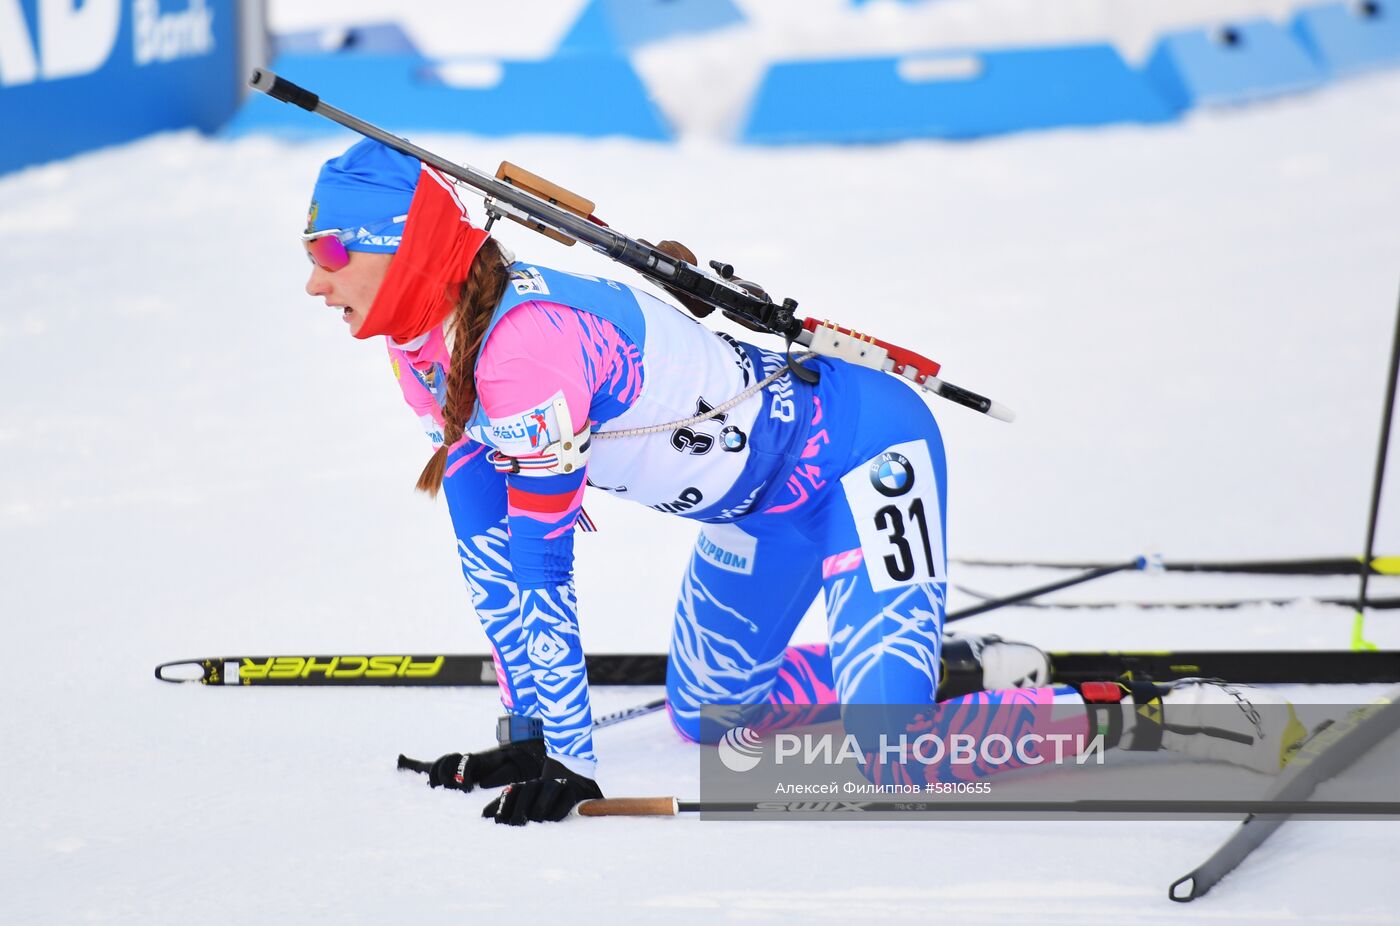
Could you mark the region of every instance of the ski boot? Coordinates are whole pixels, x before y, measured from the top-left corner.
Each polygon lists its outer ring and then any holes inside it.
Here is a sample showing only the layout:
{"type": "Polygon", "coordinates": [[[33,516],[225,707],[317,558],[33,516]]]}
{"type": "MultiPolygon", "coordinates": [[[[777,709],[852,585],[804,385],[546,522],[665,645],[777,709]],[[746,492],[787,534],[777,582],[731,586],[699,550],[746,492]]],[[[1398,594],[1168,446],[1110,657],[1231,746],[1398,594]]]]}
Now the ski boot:
{"type": "Polygon", "coordinates": [[[1232,684],[1222,680],[1193,678],[1166,683],[1134,682],[1093,682],[1080,685],[1092,723],[1104,737],[1105,746],[1135,751],[1167,750],[1198,759],[1228,762],[1267,774],[1276,774],[1288,763],[1308,734],[1289,701],[1262,689],[1232,684]]]}
{"type": "Polygon", "coordinates": [[[1003,640],[1000,636],[975,634],[951,635],[942,638],[942,666],[938,696],[940,701],[979,691],[1045,686],[1050,684],[1050,664],[1047,654],[1031,644],[1003,640]]]}

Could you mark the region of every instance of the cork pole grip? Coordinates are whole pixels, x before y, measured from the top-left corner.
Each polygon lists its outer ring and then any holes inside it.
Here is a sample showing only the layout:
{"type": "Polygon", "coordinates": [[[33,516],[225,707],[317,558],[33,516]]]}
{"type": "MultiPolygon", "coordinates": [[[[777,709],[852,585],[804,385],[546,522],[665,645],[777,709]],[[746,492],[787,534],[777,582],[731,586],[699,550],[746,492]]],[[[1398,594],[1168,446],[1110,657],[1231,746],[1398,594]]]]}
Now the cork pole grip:
{"type": "Polygon", "coordinates": [[[631,797],[629,798],[597,799],[581,802],[574,811],[580,816],[672,816],[678,814],[678,805],[675,797],[631,797]]]}

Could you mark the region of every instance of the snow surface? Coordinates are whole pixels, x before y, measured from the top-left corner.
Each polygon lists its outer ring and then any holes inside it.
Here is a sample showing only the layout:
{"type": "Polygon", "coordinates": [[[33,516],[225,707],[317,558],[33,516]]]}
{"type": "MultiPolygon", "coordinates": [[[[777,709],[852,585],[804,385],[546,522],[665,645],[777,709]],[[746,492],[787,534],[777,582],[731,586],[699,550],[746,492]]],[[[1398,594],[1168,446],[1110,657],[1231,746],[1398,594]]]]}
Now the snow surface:
{"type": "MultiPolygon", "coordinates": [[[[1209,854],[1233,823],[702,823],[693,819],[580,821],[511,831],[476,819],[488,796],[433,793],[392,762],[488,744],[497,707],[490,690],[220,690],[156,684],[149,670],[164,659],[239,653],[484,651],[461,581],[445,511],[410,491],[428,448],[393,384],[381,348],[350,340],[337,316],[300,292],[307,268],[295,241],[317,165],[348,142],[217,141],[176,133],[0,178],[0,644],[0,923],[171,922],[196,918],[338,923],[448,915],[572,922],[874,922],[1397,923],[1397,829],[1384,823],[1291,823],[1207,898],[1187,908],[1166,901],[1166,885],[1209,854]]],[[[991,395],[1021,413],[1010,427],[936,401],[950,457],[952,556],[1121,559],[1154,550],[1170,559],[1357,554],[1362,546],[1400,265],[1400,77],[1390,73],[1249,109],[1196,113],[1177,126],[1043,133],[974,144],[911,143],[874,148],[734,149],[699,128],[678,145],[429,135],[416,141],[484,168],[506,157],[597,200],[600,215],[632,234],[675,236],[822,317],[837,319],[936,356],[951,381],[991,395]]],[[[579,539],[578,578],[585,645],[592,651],[661,651],[694,526],[601,496],[587,503],[602,532],[579,539]]],[[[1305,601],[1233,611],[999,611],[964,624],[1051,647],[1345,647],[1352,612],[1305,601]]],[[[600,732],[601,784],[611,794],[696,794],[697,756],[655,715],[600,732]]],[[[1067,600],[1349,594],[1344,580],[1122,575],[1060,595],[1067,600]]],[[[499,234],[521,254],[564,268],[615,274],[602,258],[507,227],[499,234]]],[[[954,568],[954,582],[1001,593],[1048,579],[1046,571],[954,568]]],[[[597,689],[599,713],[655,698],[655,689],[597,689]]],[[[1367,625],[1376,643],[1400,648],[1400,617],[1378,611],[1367,625]]],[[[1369,688],[1290,689],[1295,697],[1335,703],[1370,696],[1369,688]]],[[[1400,552],[1400,514],[1383,508],[1378,549],[1400,552]]],[[[798,636],[819,640],[822,623],[810,616],[798,636]]]]}

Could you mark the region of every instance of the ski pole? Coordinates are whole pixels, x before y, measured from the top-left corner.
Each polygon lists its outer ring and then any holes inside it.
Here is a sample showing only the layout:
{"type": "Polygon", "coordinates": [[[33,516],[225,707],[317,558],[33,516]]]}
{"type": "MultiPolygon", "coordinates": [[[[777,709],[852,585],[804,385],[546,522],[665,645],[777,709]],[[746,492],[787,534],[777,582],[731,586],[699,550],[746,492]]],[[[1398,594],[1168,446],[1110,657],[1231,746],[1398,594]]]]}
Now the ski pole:
{"type": "Polygon", "coordinates": [[[1059,590],[1079,585],[1113,574],[1133,569],[1144,570],[1148,569],[1149,561],[1146,556],[1140,556],[1131,561],[1096,568],[1077,576],[1029,589],[1009,596],[992,600],[948,614],[945,618],[945,624],[950,623],[1024,601],[1059,590]]]}
{"type": "MultiPolygon", "coordinates": [[[[1371,575],[1400,576],[1400,555],[1375,556],[1367,562],[1360,557],[1325,557],[1223,561],[1164,561],[1156,567],[1168,572],[1230,573],[1274,575],[1358,575],[1368,571],[1371,575]]],[[[962,565],[1005,568],[1022,567],[1075,570],[1099,568],[1107,564],[1091,562],[958,558],[950,560],[962,565]]]]}
{"type": "MultiPolygon", "coordinates": [[[[1400,378],[1400,305],[1397,305],[1396,325],[1390,360],[1389,376],[1383,410],[1383,417],[1369,511],[1365,550],[1362,561],[1370,562],[1373,556],[1375,535],[1387,454],[1390,437],[1397,383],[1400,378]]],[[[1364,628],[1369,572],[1364,570],[1361,574],[1359,592],[1353,624],[1351,643],[1353,650],[1377,650],[1377,645],[1365,639],[1364,628]]]]}
{"type": "MultiPolygon", "coordinates": [[[[1063,601],[1030,604],[1029,607],[1050,610],[1102,610],[1116,608],[1132,608],[1142,610],[1232,610],[1266,605],[1281,606],[1305,602],[1354,608],[1358,599],[1352,596],[1331,596],[1293,595],[1285,597],[1262,597],[1217,599],[1063,601]]],[[[1400,610],[1400,596],[1367,597],[1367,608],[1373,610],[1400,610]]],[[[959,584],[958,590],[973,596],[986,599],[991,598],[959,584]]]]}
{"type": "MultiPolygon", "coordinates": [[[[1309,805],[1306,799],[1320,784],[1353,765],[1375,746],[1400,728],[1400,688],[1392,688],[1371,704],[1360,707],[1339,720],[1330,722],[1314,731],[1280,774],[1268,796],[1273,802],[1309,805]]],[[[1169,885],[1169,899],[1179,902],[1189,902],[1205,894],[1264,842],[1285,822],[1287,816],[1251,814],[1227,840],[1202,864],[1169,885]]]]}
{"type": "Polygon", "coordinates": [[[796,801],[690,801],[668,796],[605,798],[582,801],[573,812],[579,816],[675,816],[685,813],[763,814],[800,813],[840,816],[850,814],[891,813],[985,814],[992,813],[1214,816],[1219,815],[1283,818],[1289,816],[1342,817],[1400,817],[1400,801],[1320,801],[1269,799],[1086,799],[1059,801],[908,800],[891,802],[831,799],[796,801]]]}

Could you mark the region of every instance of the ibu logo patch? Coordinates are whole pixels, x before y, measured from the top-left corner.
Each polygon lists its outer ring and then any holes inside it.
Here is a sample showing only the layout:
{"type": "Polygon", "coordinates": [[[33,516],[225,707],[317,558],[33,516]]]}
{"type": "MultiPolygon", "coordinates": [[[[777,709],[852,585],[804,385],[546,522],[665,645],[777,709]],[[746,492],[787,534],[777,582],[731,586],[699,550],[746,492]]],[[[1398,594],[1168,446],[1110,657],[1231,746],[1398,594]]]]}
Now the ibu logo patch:
{"type": "Polygon", "coordinates": [[[550,291],[546,282],[538,270],[532,266],[522,270],[512,271],[510,275],[510,283],[518,295],[536,294],[541,295],[549,295],[550,291]]]}
{"type": "Polygon", "coordinates": [[[914,473],[909,461],[905,456],[895,452],[886,452],[870,464],[869,472],[870,480],[875,490],[885,497],[899,497],[909,492],[914,483],[914,473]]]}
{"type": "Polygon", "coordinates": [[[531,410],[522,416],[524,422],[526,434],[532,449],[537,449],[546,444],[550,435],[546,414],[550,407],[546,406],[531,410]]]}
{"type": "MultiPolygon", "coordinates": [[[[554,419],[553,399],[533,406],[517,415],[500,418],[489,418],[487,430],[491,443],[499,449],[509,454],[527,454],[543,450],[559,437],[559,428],[554,419]]],[[[556,393],[555,398],[562,398],[562,393],[556,393]]]]}

